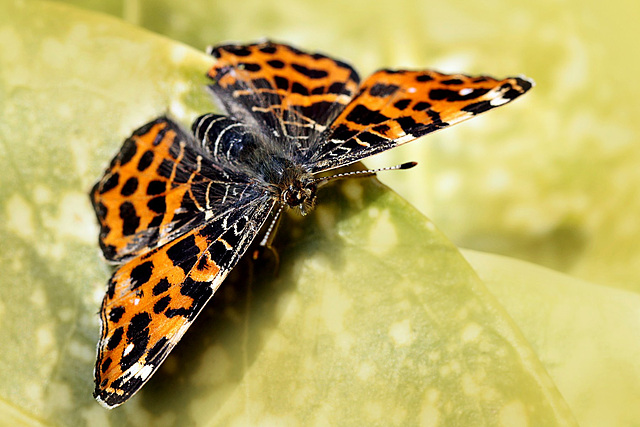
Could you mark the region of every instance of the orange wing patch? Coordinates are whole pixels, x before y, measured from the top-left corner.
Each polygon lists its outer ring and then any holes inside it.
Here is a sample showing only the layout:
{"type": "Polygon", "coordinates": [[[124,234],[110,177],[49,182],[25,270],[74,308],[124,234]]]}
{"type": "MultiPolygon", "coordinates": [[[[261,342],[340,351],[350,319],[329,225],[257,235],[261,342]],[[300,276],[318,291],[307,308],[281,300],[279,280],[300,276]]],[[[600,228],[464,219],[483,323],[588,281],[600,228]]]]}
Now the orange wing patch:
{"type": "Polygon", "coordinates": [[[103,177],[94,187],[91,193],[91,198],[101,227],[100,242],[105,258],[115,261],[122,261],[148,250],[167,240],[170,231],[174,231],[194,217],[197,212],[185,212],[181,207],[185,194],[189,191],[191,182],[199,171],[197,165],[184,161],[185,149],[188,139],[174,123],[165,118],[159,118],[136,131],[124,144],[103,177]]]}
{"type": "Polygon", "coordinates": [[[345,165],[415,139],[421,136],[459,122],[512,101],[533,87],[532,81],[519,77],[515,77],[499,80],[486,76],[472,77],[458,74],[451,75],[430,71],[398,71],[382,70],[375,73],[366,80],[353,100],[339,115],[326,133],[327,142],[315,152],[315,172],[332,168],[337,164],[345,165]]]}

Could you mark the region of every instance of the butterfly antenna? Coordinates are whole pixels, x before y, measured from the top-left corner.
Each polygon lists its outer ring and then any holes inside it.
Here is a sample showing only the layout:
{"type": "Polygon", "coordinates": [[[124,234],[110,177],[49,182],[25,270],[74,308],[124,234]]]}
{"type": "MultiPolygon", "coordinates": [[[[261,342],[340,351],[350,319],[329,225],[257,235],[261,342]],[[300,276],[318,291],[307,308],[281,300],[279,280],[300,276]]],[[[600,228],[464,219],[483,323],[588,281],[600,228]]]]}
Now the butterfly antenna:
{"type": "Polygon", "coordinates": [[[411,161],[413,162],[408,162],[394,166],[376,169],[353,171],[349,172],[341,173],[334,175],[318,178],[312,181],[313,183],[318,184],[326,181],[345,178],[354,176],[357,177],[365,177],[375,175],[379,172],[383,171],[398,170],[403,170],[410,169],[416,166],[417,162],[411,161]]]}

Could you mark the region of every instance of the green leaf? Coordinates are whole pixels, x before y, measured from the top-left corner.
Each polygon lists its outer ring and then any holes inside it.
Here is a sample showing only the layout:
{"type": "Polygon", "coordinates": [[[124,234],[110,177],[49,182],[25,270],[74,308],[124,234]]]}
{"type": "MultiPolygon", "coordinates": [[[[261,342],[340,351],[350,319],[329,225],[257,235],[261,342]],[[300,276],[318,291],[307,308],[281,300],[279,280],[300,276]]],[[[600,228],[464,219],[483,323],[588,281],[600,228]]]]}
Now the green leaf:
{"type": "Polygon", "coordinates": [[[318,208],[308,218],[287,217],[278,236],[281,263],[242,261],[166,363],[139,395],[116,410],[106,411],[91,398],[94,349],[98,334],[97,310],[110,272],[97,250],[97,226],[86,194],[122,141],[135,127],[166,111],[186,123],[197,114],[211,109],[202,88],[210,59],[186,47],[106,17],[48,3],[5,1],[0,12],[0,93],[0,166],[4,172],[0,192],[0,281],[0,394],[2,415],[49,425],[277,424],[405,425],[409,424],[508,425],[573,425],[573,416],[525,339],[456,249],[428,220],[375,180],[351,180],[320,191],[318,208]]]}
{"type": "Polygon", "coordinates": [[[465,250],[463,254],[472,265],[488,288],[511,315],[552,377],[582,426],[635,426],[640,418],[640,406],[636,405],[640,397],[640,367],[637,362],[640,358],[640,342],[638,338],[640,330],[640,296],[632,292],[596,285],[527,263],[504,257],[465,250]]]}

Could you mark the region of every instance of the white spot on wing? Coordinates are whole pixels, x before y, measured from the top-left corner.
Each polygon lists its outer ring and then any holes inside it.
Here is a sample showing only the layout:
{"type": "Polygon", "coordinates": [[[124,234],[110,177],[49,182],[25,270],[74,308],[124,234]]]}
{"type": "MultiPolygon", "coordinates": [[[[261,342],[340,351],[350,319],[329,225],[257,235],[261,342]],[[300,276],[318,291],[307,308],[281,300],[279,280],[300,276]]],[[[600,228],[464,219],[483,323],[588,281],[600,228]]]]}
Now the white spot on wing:
{"type": "Polygon", "coordinates": [[[495,98],[490,101],[490,105],[496,107],[504,104],[508,102],[509,102],[509,100],[505,98],[499,97],[500,98],[495,98]]]}
{"type": "Polygon", "coordinates": [[[473,89],[471,88],[464,88],[459,91],[459,95],[464,96],[465,96],[473,92],[473,89]]]}
{"type": "Polygon", "coordinates": [[[150,376],[153,371],[153,367],[150,365],[145,365],[139,372],[137,376],[141,378],[144,381],[150,376]]]}
{"type": "Polygon", "coordinates": [[[130,343],[125,349],[123,353],[123,357],[124,356],[128,355],[133,348],[134,348],[134,344],[130,343]]]}

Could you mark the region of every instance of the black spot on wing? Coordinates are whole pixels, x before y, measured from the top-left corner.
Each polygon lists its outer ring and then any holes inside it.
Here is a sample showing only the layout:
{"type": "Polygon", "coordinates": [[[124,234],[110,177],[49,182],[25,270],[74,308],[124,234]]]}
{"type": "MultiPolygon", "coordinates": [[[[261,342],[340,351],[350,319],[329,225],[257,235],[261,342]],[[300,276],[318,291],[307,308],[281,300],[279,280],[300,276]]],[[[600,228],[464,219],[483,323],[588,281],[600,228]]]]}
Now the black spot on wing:
{"type": "Polygon", "coordinates": [[[468,112],[472,114],[476,115],[494,108],[491,104],[490,101],[481,101],[479,102],[473,103],[466,106],[462,108],[462,111],[468,112]]]}
{"type": "Polygon", "coordinates": [[[170,284],[168,280],[166,278],[162,278],[154,287],[152,292],[154,296],[157,296],[165,292],[170,289],[170,284]]]}
{"type": "Polygon", "coordinates": [[[141,157],[138,162],[137,169],[141,172],[145,170],[150,166],[153,161],[154,155],[153,151],[149,150],[147,150],[141,157]]]}
{"type": "Polygon", "coordinates": [[[163,312],[168,306],[171,300],[171,298],[168,294],[155,303],[153,307],[153,310],[155,314],[159,314],[163,312]]]}
{"type": "Polygon", "coordinates": [[[328,74],[325,70],[308,68],[302,64],[292,63],[291,65],[294,70],[303,75],[309,78],[314,79],[319,79],[324,78],[328,76],[328,74]]]}
{"type": "Polygon", "coordinates": [[[166,204],[165,197],[163,196],[158,196],[151,199],[147,202],[147,207],[154,212],[158,214],[164,214],[166,211],[166,204]]]}
{"type": "Polygon", "coordinates": [[[264,53],[271,54],[272,54],[276,53],[277,49],[274,45],[271,44],[267,44],[267,45],[260,47],[259,50],[264,53]]]}
{"type": "Polygon", "coordinates": [[[252,54],[251,50],[247,49],[246,47],[233,45],[222,46],[221,48],[234,55],[242,57],[250,56],[252,54]]]}
{"type": "Polygon", "coordinates": [[[183,269],[184,273],[187,274],[196,262],[199,254],[199,249],[196,245],[194,235],[190,235],[180,240],[167,250],[167,255],[173,264],[183,269]]]}
{"type": "Polygon", "coordinates": [[[123,222],[122,231],[123,235],[127,236],[135,234],[136,231],[140,224],[140,217],[138,216],[134,206],[131,202],[125,201],[120,206],[119,211],[119,215],[123,222]]]}
{"type": "Polygon", "coordinates": [[[408,107],[411,102],[411,100],[409,99],[403,99],[394,103],[394,107],[400,110],[403,110],[408,107]]]}
{"type": "Polygon", "coordinates": [[[289,80],[283,77],[279,76],[274,76],[274,80],[278,89],[287,90],[288,90],[289,86],[289,80]]]}
{"type": "Polygon", "coordinates": [[[329,86],[328,91],[330,93],[340,95],[344,94],[345,95],[351,95],[351,92],[346,88],[345,83],[341,82],[334,82],[329,86]]]}
{"type": "Polygon", "coordinates": [[[130,177],[125,183],[122,187],[120,192],[122,196],[129,196],[133,194],[137,190],[138,186],[138,179],[135,177],[130,177]]]}
{"type": "Polygon", "coordinates": [[[463,80],[455,78],[451,78],[453,79],[449,79],[440,81],[441,84],[446,85],[457,85],[465,83],[463,81],[463,80]]]}
{"type": "Polygon", "coordinates": [[[121,306],[117,306],[109,310],[108,316],[108,320],[113,323],[118,323],[122,316],[125,312],[125,308],[121,306]]]}
{"type": "Polygon", "coordinates": [[[268,63],[267,64],[274,68],[279,69],[285,68],[283,67],[285,66],[284,62],[283,62],[279,60],[270,60],[266,62],[268,63]]]}
{"type": "Polygon", "coordinates": [[[416,129],[418,125],[414,119],[410,116],[403,116],[405,117],[400,117],[396,119],[397,122],[401,127],[405,133],[406,134],[412,134],[412,131],[416,129]]]}
{"type": "Polygon", "coordinates": [[[395,93],[399,88],[399,86],[391,84],[387,84],[377,83],[372,86],[369,90],[369,95],[377,97],[384,97],[389,96],[395,93]]]}
{"type": "MultiPolygon", "coordinates": [[[[363,132],[357,136],[360,141],[370,144],[377,144],[383,141],[387,141],[387,138],[374,134],[370,132],[363,132]]],[[[354,147],[357,148],[359,147],[354,147]]]]}
{"type": "Polygon", "coordinates": [[[238,64],[238,68],[240,69],[244,69],[251,72],[256,72],[260,71],[262,67],[259,65],[260,64],[243,62],[238,64]]]}
{"type": "Polygon", "coordinates": [[[427,82],[433,80],[433,77],[427,74],[421,74],[416,77],[416,81],[421,82],[427,82]]]}
{"type": "Polygon", "coordinates": [[[473,89],[462,95],[459,90],[439,89],[432,89],[429,94],[429,98],[436,100],[443,100],[451,102],[460,101],[466,101],[470,100],[475,99],[489,92],[489,89],[481,88],[473,89]]]}
{"type": "Polygon", "coordinates": [[[127,339],[130,341],[134,341],[140,338],[140,337],[148,334],[148,326],[152,319],[150,314],[146,312],[142,312],[135,315],[131,320],[127,329],[127,339]]]}
{"type": "Polygon", "coordinates": [[[430,103],[421,101],[417,103],[412,107],[412,110],[417,111],[423,111],[428,110],[432,106],[430,103]]]}
{"type": "Polygon", "coordinates": [[[112,359],[109,357],[107,357],[102,363],[101,368],[101,372],[104,373],[105,373],[111,364],[112,363],[112,359]]]}
{"type": "Polygon", "coordinates": [[[358,130],[354,130],[343,124],[341,124],[332,131],[331,135],[331,139],[345,141],[353,137],[358,134],[358,130]]]}
{"type": "Polygon", "coordinates": [[[377,124],[385,121],[389,119],[389,118],[381,114],[377,111],[368,109],[368,108],[361,104],[358,104],[350,111],[346,118],[348,120],[361,125],[368,125],[377,124]]]}
{"type": "Polygon", "coordinates": [[[120,343],[123,337],[124,331],[123,327],[119,327],[114,330],[114,331],[107,343],[107,349],[110,350],[114,350],[120,343]]]}
{"type": "Polygon", "coordinates": [[[137,143],[132,139],[130,138],[126,140],[121,149],[118,157],[117,157],[122,167],[131,161],[137,151],[137,143]]]}
{"type": "Polygon", "coordinates": [[[130,274],[132,282],[131,289],[135,289],[144,284],[148,282],[153,272],[153,264],[151,261],[147,261],[132,269],[130,274]]]}
{"type": "Polygon", "coordinates": [[[308,89],[304,86],[296,82],[295,81],[292,85],[291,92],[307,96],[309,95],[309,93],[308,89]]]}
{"type": "Polygon", "coordinates": [[[152,180],[148,185],[146,191],[147,195],[156,195],[164,193],[166,190],[166,185],[164,181],[154,180],[152,180]]]}
{"type": "Polygon", "coordinates": [[[103,194],[118,186],[120,176],[118,172],[111,174],[107,180],[102,182],[99,189],[99,194],[103,194]]]}

